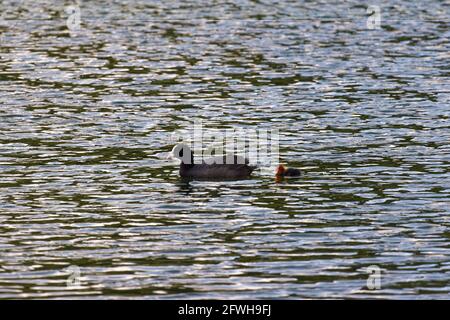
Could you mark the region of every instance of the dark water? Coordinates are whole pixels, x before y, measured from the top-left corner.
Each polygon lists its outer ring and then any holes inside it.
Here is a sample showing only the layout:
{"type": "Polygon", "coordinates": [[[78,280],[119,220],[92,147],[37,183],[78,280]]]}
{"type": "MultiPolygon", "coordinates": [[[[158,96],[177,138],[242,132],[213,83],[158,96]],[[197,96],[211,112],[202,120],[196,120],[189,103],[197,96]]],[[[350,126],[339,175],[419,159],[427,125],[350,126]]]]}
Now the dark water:
{"type": "Polygon", "coordinates": [[[450,136],[449,3],[445,1],[373,1],[381,7],[381,29],[368,30],[366,6],[359,1],[210,1],[81,1],[81,29],[68,32],[66,7],[72,2],[2,0],[0,5],[0,298],[380,298],[449,298],[450,286],[450,136]],[[193,119],[201,119],[208,128],[277,128],[281,135],[281,160],[306,172],[302,178],[275,183],[271,167],[242,182],[180,182],[175,163],[166,159],[173,131],[189,128],[193,119]],[[369,290],[367,267],[375,265],[381,269],[380,290],[369,290]],[[76,271],[80,271],[79,283],[71,282],[76,271]]]}

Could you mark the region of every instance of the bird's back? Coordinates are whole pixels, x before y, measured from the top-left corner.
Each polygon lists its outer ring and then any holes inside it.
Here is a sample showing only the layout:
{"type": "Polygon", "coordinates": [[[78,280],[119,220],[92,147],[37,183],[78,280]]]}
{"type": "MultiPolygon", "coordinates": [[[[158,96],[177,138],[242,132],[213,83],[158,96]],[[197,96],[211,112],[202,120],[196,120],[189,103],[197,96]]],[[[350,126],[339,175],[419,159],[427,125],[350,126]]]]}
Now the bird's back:
{"type": "Polygon", "coordinates": [[[227,154],[223,156],[218,156],[207,159],[200,164],[185,165],[181,165],[180,170],[180,176],[185,177],[206,179],[210,178],[214,179],[227,178],[241,178],[248,177],[256,168],[256,166],[250,166],[248,160],[240,156],[227,154]]]}

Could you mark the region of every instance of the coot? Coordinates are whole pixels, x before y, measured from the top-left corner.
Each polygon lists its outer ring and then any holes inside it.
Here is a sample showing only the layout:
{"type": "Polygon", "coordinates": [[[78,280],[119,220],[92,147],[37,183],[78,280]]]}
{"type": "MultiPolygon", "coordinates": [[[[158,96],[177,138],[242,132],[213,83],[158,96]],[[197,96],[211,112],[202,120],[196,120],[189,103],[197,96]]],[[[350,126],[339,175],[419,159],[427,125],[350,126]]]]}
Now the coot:
{"type": "Polygon", "coordinates": [[[293,168],[287,168],[282,165],[279,165],[276,172],[276,176],[279,177],[293,177],[300,176],[301,174],[300,170],[293,168]]]}
{"type": "Polygon", "coordinates": [[[209,179],[239,179],[248,177],[256,168],[256,166],[250,166],[248,160],[240,156],[229,154],[222,156],[211,157],[199,164],[194,164],[194,155],[188,145],[183,143],[175,146],[172,151],[173,156],[181,160],[179,173],[181,177],[186,178],[209,179]]]}

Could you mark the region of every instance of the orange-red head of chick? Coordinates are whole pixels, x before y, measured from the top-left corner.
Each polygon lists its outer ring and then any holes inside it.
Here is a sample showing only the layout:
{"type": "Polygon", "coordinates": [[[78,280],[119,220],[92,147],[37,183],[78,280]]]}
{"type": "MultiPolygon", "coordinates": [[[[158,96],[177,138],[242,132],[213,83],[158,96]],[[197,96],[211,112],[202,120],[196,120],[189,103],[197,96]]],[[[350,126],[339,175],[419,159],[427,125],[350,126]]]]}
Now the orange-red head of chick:
{"type": "Polygon", "coordinates": [[[277,167],[276,176],[284,176],[285,171],[286,173],[286,168],[281,164],[277,167]]]}

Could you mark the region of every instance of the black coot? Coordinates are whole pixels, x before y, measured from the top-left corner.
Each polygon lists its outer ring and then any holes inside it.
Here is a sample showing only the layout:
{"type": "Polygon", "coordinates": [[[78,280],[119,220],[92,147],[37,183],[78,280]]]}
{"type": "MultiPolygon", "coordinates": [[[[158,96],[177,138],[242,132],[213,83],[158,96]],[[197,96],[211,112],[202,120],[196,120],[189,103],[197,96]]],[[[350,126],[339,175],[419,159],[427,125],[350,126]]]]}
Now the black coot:
{"type": "Polygon", "coordinates": [[[177,144],[172,151],[174,157],[180,159],[181,161],[179,173],[181,177],[185,178],[208,179],[237,179],[249,177],[252,172],[256,169],[256,166],[250,166],[248,160],[240,156],[228,154],[223,156],[217,156],[206,159],[202,163],[196,164],[194,162],[194,157],[193,153],[187,144],[177,144]]]}

